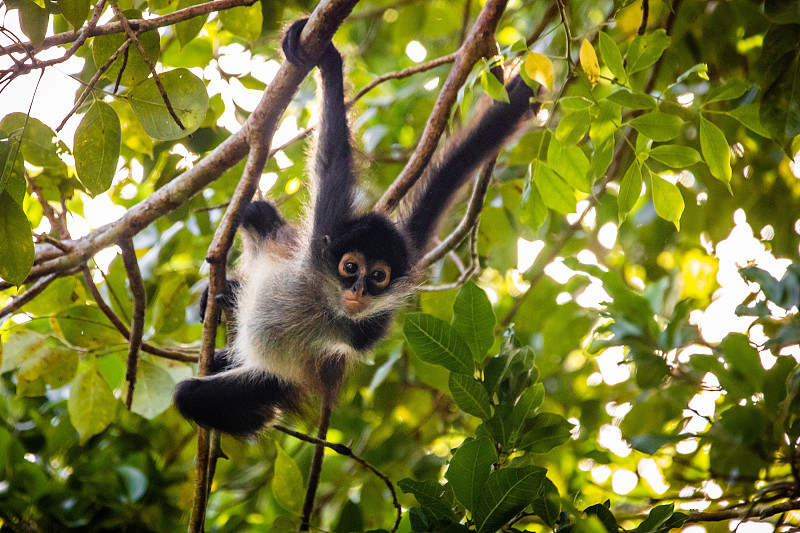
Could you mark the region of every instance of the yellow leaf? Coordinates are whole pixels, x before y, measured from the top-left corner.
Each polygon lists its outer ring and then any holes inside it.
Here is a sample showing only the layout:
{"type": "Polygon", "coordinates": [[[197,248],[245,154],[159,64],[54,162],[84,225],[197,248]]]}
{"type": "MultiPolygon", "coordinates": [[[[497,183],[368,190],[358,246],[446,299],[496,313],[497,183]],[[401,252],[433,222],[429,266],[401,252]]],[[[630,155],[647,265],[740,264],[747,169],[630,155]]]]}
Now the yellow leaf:
{"type": "Polygon", "coordinates": [[[579,55],[580,63],[589,80],[593,86],[597,84],[600,70],[597,55],[592,45],[588,40],[584,39],[581,46],[579,55]]]}
{"type": "Polygon", "coordinates": [[[554,80],[554,68],[551,60],[547,57],[541,54],[533,52],[529,52],[524,64],[525,71],[528,77],[547,87],[552,93],[554,80]]]}

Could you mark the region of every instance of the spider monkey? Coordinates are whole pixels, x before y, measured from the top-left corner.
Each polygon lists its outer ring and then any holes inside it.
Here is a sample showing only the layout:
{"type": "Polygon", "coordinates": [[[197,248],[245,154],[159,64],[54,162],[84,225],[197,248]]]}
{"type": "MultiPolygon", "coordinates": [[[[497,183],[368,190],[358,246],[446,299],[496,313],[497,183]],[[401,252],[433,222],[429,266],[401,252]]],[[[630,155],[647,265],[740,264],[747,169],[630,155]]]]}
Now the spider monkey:
{"type": "MultiPolygon", "coordinates": [[[[413,292],[420,273],[417,266],[455,192],[489,156],[493,155],[539,105],[530,103],[534,93],[518,75],[506,87],[511,103],[493,102],[426,170],[422,188],[402,221],[394,222],[381,213],[356,214],[354,204],[356,183],[344,97],[342,56],[331,43],[315,63],[320,68],[322,83],[322,108],[311,188],[311,206],[306,225],[298,227],[288,224],[269,201],[252,201],[243,211],[240,222],[244,247],[241,264],[219,301],[236,309],[236,337],[229,351],[219,351],[212,364],[212,375],[184,380],[177,385],[175,403],[182,415],[202,426],[238,436],[253,435],[284,411],[298,412],[310,394],[329,402],[335,399],[348,363],[358,359],[385,335],[393,314],[413,292]]],[[[305,19],[291,25],[281,45],[287,60],[299,66],[313,67],[313,63],[299,43],[305,19]]]]}

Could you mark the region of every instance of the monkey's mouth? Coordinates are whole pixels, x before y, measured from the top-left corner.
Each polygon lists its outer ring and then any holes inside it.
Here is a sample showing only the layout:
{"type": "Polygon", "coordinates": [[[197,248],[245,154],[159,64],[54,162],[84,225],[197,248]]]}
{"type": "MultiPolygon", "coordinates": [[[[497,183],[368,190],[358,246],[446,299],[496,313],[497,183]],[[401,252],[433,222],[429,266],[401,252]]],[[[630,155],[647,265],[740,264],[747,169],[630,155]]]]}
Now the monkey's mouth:
{"type": "Polygon", "coordinates": [[[342,302],[346,313],[351,316],[357,315],[366,309],[369,304],[369,296],[365,295],[361,295],[348,291],[342,295],[342,302]]]}

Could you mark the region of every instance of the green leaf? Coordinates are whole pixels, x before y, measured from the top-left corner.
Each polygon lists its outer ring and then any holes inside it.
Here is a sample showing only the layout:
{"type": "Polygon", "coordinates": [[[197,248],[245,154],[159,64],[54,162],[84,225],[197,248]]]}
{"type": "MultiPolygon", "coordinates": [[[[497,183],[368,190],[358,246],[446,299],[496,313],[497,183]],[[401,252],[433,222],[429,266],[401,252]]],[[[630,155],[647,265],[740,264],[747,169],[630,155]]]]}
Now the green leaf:
{"type": "Polygon", "coordinates": [[[482,71],[480,78],[481,87],[485,93],[489,95],[494,100],[506,103],[510,102],[509,96],[503,84],[490,72],[482,71]]]}
{"type": "Polygon", "coordinates": [[[437,318],[423,313],[413,313],[406,316],[403,329],[406,338],[410,346],[420,359],[426,362],[442,366],[453,372],[470,375],[474,373],[474,366],[472,354],[469,347],[452,326],[437,318]]]}
{"type": "Polygon", "coordinates": [[[456,498],[467,510],[474,511],[475,507],[489,475],[492,466],[498,459],[497,451],[491,441],[486,437],[479,437],[475,439],[467,439],[455,452],[446,471],[445,476],[453,490],[456,498]]]}
{"type": "Polygon", "coordinates": [[[683,197],[677,185],[671,183],[651,172],[646,166],[641,170],[650,174],[652,187],[651,191],[656,212],[663,219],[673,222],[678,230],[680,229],[680,219],[685,206],[683,197]]]}
{"type": "Polygon", "coordinates": [[[22,284],[33,266],[34,254],[34,248],[30,224],[20,205],[16,203],[7,191],[1,191],[0,196],[0,240],[3,244],[0,248],[0,277],[12,284],[18,286],[22,284]]]}
{"type": "Polygon", "coordinates": [[[627,77],[622,56],[616,43],[607,33],[601,31],[598,35],[599,41],[599,48],[601,56],[606,66],[612,74],[615,77],[623,84],[627,84],[627,77]]]}
{"type": "Polygon", "coordinates": [[[590,174],[591,166],[589,161],[581,148],[576,145],[563,145],[556,139],[552,139],[549,145],[547,157],[548,166],[557,173],[573,188],[579,191],[587,193],[591,192],[591,178],[590,174]]]}
{"type": "Polygon", "coordinates": [[[575,145],[584,137],[589,130],[591,119],[590,111],[587,109],[577,111],[568,113],[563,116],[556,127],[555,138],[566,145],[575,145]]]}
{"type": "MultiPolygon", "coordinates": [[[[22,138],[21,149],[23,158],[28,162],[36,166],[49,168],[65,166],[57,154],[59,149],[67,150],[61,142],[58,146],[54,143],[55,133],[47,126],[39,120],[22,113],[15,112],[7,115],[0,121],[0,130],[7,133],[10,139],[22,138]]],[[[12,143],[11,154],[15,154],[15,150],[12,143]]]]}
{"type": "Polygon", "coordinates": [[[540,490],[536,497],[531,503],[532,511],[544,521],[549,526],[553,529],[555,529],[561,510],[561,499],[557,488],[549,478],[545,477],[540,490]]]}
{"type": "Polygon", "coordinates": [[[454,517],[451,507],[452,492],[449,494],[445,487],[434,481],[429,480],[423,481],[418,481],[408,478],[398,481],[398,487],[406,494],[413,494],[421,506],[426,510],[430,512],[437,518],[452,521],[454,517]]]}
{"type": "Polygon", "coordinates": [[[571,431],[574,426],[560,415],[553,413],[540,413],[533,418],[527,426],[527,430],[519,439],[515,447],[534,453],[546,453],[554,448],[567,442],[571,437],[571,431]]]}
{"type": "Polygon", "coordinates": [[[279,505],[288,511],[296,515],[300,515],[302,508],[304,497],[304,486],[302,474],[294,459],[288,454],[283,449],[277,441],[275,441],[277,453],[275,458],[272,485],[272,493],[279,505]]]}
{"type": "Polygon", "coordinates": [[[656,109],[658,104],[654,98],[644,93],[633,93],[626,89],[622,89],[613,93],[606,98],[608,100],[628,109],[639,110],[656,109]]]}
{"type": "Polygon", "coordinates": [[[165,89],[171,105],[185,129],[181,129],[170,114],[154,79],[150,78],[133,89],[130,94],[130,101],[133,111],[146,133],[155,139],[164,140],[173,140],[180,139],[194,132],[201,124],[208,108],[209,100],[204,83],[187,69],[176,69],[159,75],[160,81],[165,89]]]}
{"type": "Polygon", "coordinates": [[[648,152],[650,157],[672,168],[685,168],[693,165],[697,163],[702,159],[699,153],[691,147],[676,145],[662,145],[654,148],[648,152]]]}
{"type": "Polygon", "coordinates": [[[105,347],[127,341],[111,324],[100,308],[88,305],[77,305],[70,308],[56,316],[56,322],[65,340],[71,345],[91,349],[105,347]]]}
{"type": "Polygon", "coordinates": [[[746,93],[751,88],[751,83],[738,79],[730,79],[723,85],[714,89],[710,90],[706,96],[705,103],[737,99],[746,93]]]}
{"type": "Polygon", "coordinates": [[[68,410],[73,427],[78,431],[81,443],[85,443],[89,438],[101,432],[114,420],[117,407],[117,401],[111,388],[96,368],[92,368],[86,372],[78,376],[70,388],[70,396],[68,402],[68,410]]]}
{"type": "Polygon", "coordinates": [[[252,5],[248,6],[241,6],[230,9],[219,11],[218,14],[224,28],[234,34],[248,41],[252,41],[259,37],[262,28],[263,18],[261,2],[256,2],[252,5]]]}
{"type": "Polygon", "coordinates": [[[632,436],[629,440],[632,448],[643,453],[650,455],[655,454],[658,450],[667,445],[676,443],[689,437],[691,435],[659,435],[646,433],[632,436]]]}
{"type": "Polygon", "coordinates": [[[622,180],[618,197],[618,211],[620,220],[624,220],[628,213],[632,210],[642,193],[642,176],[640,167],[638,161],[632,161],[622,180]]]}
{"type": "Polygon", "coordinates": [[[795,48],[770,65],[766,76],[774,80],[764,91],[759,110],[761,123],[781,145],[786,140],[790,140],[800,134],[800,48],[795,48]]]}
{"type": "Polygon", "coordinates": [[[764,7],[764,16],[771,22],[778,24],[800,23],[800,0],[765,0],[764,7]]]}
{"type": "Polygon", "coordinates": [[[41,380],[53,389],[59,388],[69,383],[74,377],[77,370],[79,359],[78,353],[74,350],[46,343],[28,356],[17,373],[18,387],[18,394],[24,396],[27,385],[36,381],[41,380]]]}
{"type": "Polygon", "coordinates": [[[628,74],[632,74],[648,67],[656,62],[670,45],[671,40],[664,29],[658,29],[658,30],[642,35],[637,36],[629,46],[627,54],[627,70],[628,74]]]}
{"type": "Polygon", "coordinates": [[[175,382],[169,372],[162,367],[144,360],[139,359],[137,370],[137,377],[131,410],[136,413],[148,419],[153,419],[162,413],[171,406],[175,382]]]}
{"type": "Polygon", "coordinates": [[[541,196],[543,203],[548,207],[563,214],[574,213],[577,203],[574,190],[564,179],[555,172],[546,164],[536,159],[533,163],[532,177],[537,189],[541,196]]]}
{"type": "Polygon", "coordinates": [[[101,101],[96,101],[88,110],[75,131],[74,144],[75,168],[80,181],[93,196],[109,190],[116,170],[119,159],[121,141],[121,128],[119,118],[111,106],[101,101]]]}
{"type": "Polygon", "coordinates": [[[672,516],[674,509],[674,504],[667,504],[653,507],[648,515],[648,517],[635,529],[636,533],[652,533],[658,531],[661,526],[672,516]]]}
{"type": "Polygon", "coordinates": [[[588,515],[597,517],[603,526],[606,532],[611,533],[617,533],[620,528],[613,514],[606,505],[600,504],[596,504],[584,509],[584,513],[588,515]]]}
{"type": "Polygon", "coordinates": [[[29,0],[22,0],[19,6],[19,20],[21,29],[30,40],[34,48],[42,44],[46,35],[49,19],[48,11],[43,7],[29,0]]]}
{"type": "Polygon", "coordinates": [[[771,136],[769,132],[762,126],[759,114],[760,105],[756,103],[746,105],[736,108],[727,113],[732,116],[747,128],[759,135],[766,138],[770,138],[771,136]]]}
{"type": "Polygon", "coordinates": [[[449,379],[449,387],[453,398],[456,404],[462,411],[485,420],[490,418],[492,414],[491,406],[488,394],[481,384],[470,376],[465,374],[451,373],[449,379]]]}
{"type": "Polygon", "coordinates": [[[494,342],[494,328],[496,320],[491,304],[484,290],[478,287],[474,282],[470,281],[461,288],[453,304],[453,317],[452,324],[454,329],[469,346],[476,360],[481,361],[494,342]]]}
{"type": "Polygon", "coordinates": [[[730,192],[730,181],[732,176],[732,172],[730,162],[730,151],[729,146],[722,131],[715,125],[701,116],[700,121],[699,135],[702,153],[705,160],[709,167],[711,174],[726,185],[730,192]]]}
{"type": "Polygon", "coordinates": [[[86,20],[89,13],[90,4],[89,0],[58,0],[57,3],[62,14],[73,27],[74,28],[80,28],[86,20]]]}
{"type": "MultiPolygon", "coordinates": [[[[208,15],[196,17],[177,23],[174,27],[181,49],[193,41],[195,37],[199,34],[208,18],[208,15]]],[[[203,3],[203,0],[178,0],[177,9],[182,9],[203,3]]]]}
{"type": "Polygon", "coordinates": [[[763,391],[763,381],[765,374],[758,352],[750,343],[747,337],[741,334],[728,334],[719,345],[722,351],[729,370],[734,378],[738,380],[743,387],[749,387],[749,391],[753,394],[763,391]]]}
{"type": "Polygon", "coordinates": [[[539,491],[545,477],[546,469],[535,466],[526,466],[519,468],[505,468],[491,473],[482,492],[473,514],[473,519],[478,532],[490,532],[497,531],[520,511],[530,503],[539,491]]]}
{"type": "MultiPolygon", "coordinates": [[[[127,62],[124,58],[124,53],[121,53],[104,73],[103,76],[114,84],[119,77],[121,85],[125,87],[132,87],[147,79],[151,74],[150,68],[142,58],[138,48],[134,45],[130,45],[127,52],[127,62]],[[119,73],[124,63],[124,70],[120,78],[119,73]]],[[[123,45],[127,38],[124,33],[117,33],[108,35],[97,36],[93,38],[92,55],[95,64],[99,67],[105,64],[110,57],[123,45]]],[[[160,51],[160,37],[158,31],[152,30],[137,35],[139,40],[149,60],[154,64],[159,60],[160,51]]],[[[141,18],[141,13],[134,10],[128,10],[123,13],[129,18],[141,18]]]]}
{"type": "Polygon", "coordinates": [[[174,332],[185,323],[185,313],[183,312],[188,306],[189,295],[185,277],[178,275],[173,275],[165,278],[159,287],[153,306],[153,316],[151,321],[157,333],[166,334],[174,332]]]}
{"type": "Polygon", "coordinates": [[[44,335],[30,331],[12,330],[0,346],[4,346],[4,355],[0,369],[0,375],[15,370],[21,366],[29,355],[37,350],[44,344],[47,339],[44,335]]]}
{"type": "Polygon", "coordinates": [[[513,408],[511,418],[511,425],[512,429],[511,442],[516,441],[521,431],[525,426],[526,420],[533,417],[536,411],[542,404],[544,397],[544,386],[541,382],[525,389],[516,404],[513,408]]]}
{"type": "Polygon", "coordinates": [[[621,107],[617,104],[606,99],[600,101],[590,109],[592,119],[589,131],[590,138],[596,146],[600,146],[615,134],[619,129],[622,121],[621,114],[621,107]]]}
{"type": "Polygon", "coordinates": [[[662,142],[668,141],[676,137],[680,134],[683,122],[679,116],[656,111],[653,111],[637,117],[630,121],[630,125],[640,133],[655,141],[662,142]]]}
{"type": "Polygon", "coordinates": [[[123,499],[126,503],[139,501],[146,492],[148,485],[148,479],[141,470],[132,466],[123,464],[116,467],[115,472],[119,475],[123,482],[125,489],[125,494],[123,499]]]}

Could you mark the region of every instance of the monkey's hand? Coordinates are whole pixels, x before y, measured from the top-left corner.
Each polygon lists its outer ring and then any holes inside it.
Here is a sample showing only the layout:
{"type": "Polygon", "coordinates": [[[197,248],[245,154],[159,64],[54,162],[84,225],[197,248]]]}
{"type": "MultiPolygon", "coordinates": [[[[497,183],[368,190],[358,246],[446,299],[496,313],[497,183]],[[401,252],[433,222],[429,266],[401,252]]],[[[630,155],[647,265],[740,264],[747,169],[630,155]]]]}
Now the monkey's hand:
{"type": "MultiPolygon", "coordinates": [[[[315,62],[310,57],[300,44],[300,35],[309,19],[300,19],[292,24],[287,31],[282,42],[282,48],[288,61],[298,66],[310,69],[315,66],[315,62]]],[[[331,42],[320,58],[316,63],[321,68],[338,65],[341,69],[341,56],[331,42]]]]}
{"type": "MultiPolygon", "coordinates": [[[[235,280],[226,280],[226,283],[222,293],[216,295],[215,299],[220,307],[224,310],[232,309],[235,305],[235,292],[239,286],[239,282],[235,280]]],[[[209,287],[207,286],[202,292],[200,300],[200,318],[203,322],[208,302],[209,287]]]]}

